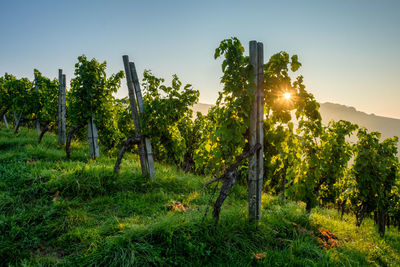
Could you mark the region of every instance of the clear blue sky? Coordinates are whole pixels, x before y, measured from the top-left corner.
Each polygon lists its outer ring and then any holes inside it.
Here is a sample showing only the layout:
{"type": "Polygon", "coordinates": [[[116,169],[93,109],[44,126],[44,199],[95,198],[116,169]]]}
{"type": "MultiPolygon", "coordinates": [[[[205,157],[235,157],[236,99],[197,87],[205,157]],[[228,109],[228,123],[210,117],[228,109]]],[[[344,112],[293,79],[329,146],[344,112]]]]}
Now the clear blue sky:
{"type": "MultiPolygon", "coordinates": [[[[92,0],[80,1],[38,0],[34,1],[0,0],[0,73],[8,72],[20,76],[33,77],[33,68],[38,68],[45,76],[56,77],[58,68],[63,68],[69,80],[73,74],[74,65],[78,56],[83,54],[108,63],[108,72],[112,73],[123,69],[122,55],[127,54],[134,60],[141,76],[143,69],[151,69],[155,75],[167,78],[175,73],[186,83],[190,83],[200,91],[200,102],[213,104],[221,87],[219,80],[221,75],[220,62],[213,59],[214,50],[222,39],[237,36],[247,49],[248,42],[254,39],[264,43],[266,57],[283,50],[297,54],[303,64],[302,70],[307,88],[321,102],[331,102],[354,106],[359,110],[385,116],[400,118],[400,88],[398,80],[400,76],[400,1],[369,1],[365,0],[331,1],[188,1],[108,1],[92,0]]],[[[118,94],[124,97],[127,93],[125,81],[118,94]]]]}

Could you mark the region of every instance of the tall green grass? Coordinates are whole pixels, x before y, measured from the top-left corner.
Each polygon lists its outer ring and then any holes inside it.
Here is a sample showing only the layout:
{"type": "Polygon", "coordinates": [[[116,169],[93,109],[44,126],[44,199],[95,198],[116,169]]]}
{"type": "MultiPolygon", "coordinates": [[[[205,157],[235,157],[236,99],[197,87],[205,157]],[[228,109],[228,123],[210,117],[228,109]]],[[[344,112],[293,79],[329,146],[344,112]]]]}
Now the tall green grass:
{"type": "Polygon", "coordinates": [[[257,224],[247,222],[247,192],[245,187],[236,185],[223,207],[219,226],[215,227],[209,211],[207,217],[203,218],[207,207],[215,198],[212,188],[202,187],[209,178],[184,173],[171,166],[156,164],[156,181],[152,182],[142,176],[138,156],[128,153],[121,164],[121,172],[118,176],[113,173],[115,155],[103,155],[95,160],[90,160],[86,143],[73,142],[71,160],[67,160],[62,148],[57,147],[56,137],[51,135],[45,136],[41,144],[37,146],[37,137],[34,131],[22,129],[18,136],[7,130],[0,130],[0,265],[7,266],[161,266],[254,266],[258,265],[273,266],[399,266],[400,233],[395,229],[390,229],[384,240],[379,237],[372,221],[367,219],[362,227],[356,229],[353,216],[346,215],[342,221],[336,211],[327,209],[314,209],[310,216],[305,213],[304,203],[287,202],[264,193],[262,203],[262,218],[257,224]],[[317,228],[329,229],[339,237],[339,248],[322,249],[316,240],[317,228]],[[171,211],[165,206],[173,201],[178,201],[189,204],[188,212],[171,211]],[[259,260],[255,258],[256,252],[266,256],[259,260]]]}

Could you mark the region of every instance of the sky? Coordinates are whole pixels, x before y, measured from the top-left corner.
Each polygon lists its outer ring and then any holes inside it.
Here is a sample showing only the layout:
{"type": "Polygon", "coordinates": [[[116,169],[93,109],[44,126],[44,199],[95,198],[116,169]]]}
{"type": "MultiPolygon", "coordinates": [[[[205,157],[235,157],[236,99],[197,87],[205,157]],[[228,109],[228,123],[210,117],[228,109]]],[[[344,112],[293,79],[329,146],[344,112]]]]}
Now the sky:
{"type": "MultiPolygon", "coordinates": [[[[0,76],[6,72],[22,77],[33,79],[33,69],[37,68],[47,77],[57,77],[59,68],[63,68],[68,80],[72,77],[77,57],[84,54],[88,57],[107,62],[107,71],[109,75],[123,69],[122,55],[128,55],[135,63],[140,78],[144,69],[150,69],[155,76],[166,78],[167,83],[173,74],[177,74],[182,82],[191,84],[200,91],[200,103],[213,104],[222,88],[220,83],[221,71],[221,60],[214,60],[214,50],[222,40],[232,37],[239,37],[248,54],[248,42],[253,39],[263,43],[265,59],[281,51],[298,55],[302,66],[298,74],[303,75],[307,90],[312,93],[319,102],[331,102],[351,106],[368,113],[400,119],[400,44],[400,1],[395,0],[297,1],[259,1],[213,0],[191,1],[187,0],[135,1],[113,1],[91,0],[69,1],[54,0],[44,1],[0,0],[0,76]]],[[[117,95],[122,98],[128,94],[125,79],[117,95]]]]}

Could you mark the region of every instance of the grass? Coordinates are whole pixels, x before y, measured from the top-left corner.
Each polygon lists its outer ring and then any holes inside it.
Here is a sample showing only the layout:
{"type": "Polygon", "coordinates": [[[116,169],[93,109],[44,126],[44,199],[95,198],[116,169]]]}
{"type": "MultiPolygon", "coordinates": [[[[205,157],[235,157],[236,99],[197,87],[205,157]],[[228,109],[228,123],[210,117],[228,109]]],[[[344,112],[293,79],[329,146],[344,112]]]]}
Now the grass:
{"type": "Polygon", "coordinates": [[[202,184],[210,178],[183,173],[170,166],[156,164],[156,182],[151,182],[141,175],[140,166],[137,155],[127,154],[121,166],[121,173],[117,176],[113,173],[114,155],[104,155],[96,160],[89,159],[86,143],[73,142],[71,160],[67,160],[63,149],[57,147],[56,137],[51,135],[45,136],[41,145],[37,145],[36,132],[22,128],[18,136],[5,129],[0,131],[0,265],[7,266],[164,266],[168,265],[185,266],[258,266],[400,266],[400,233],[395,229],[389,229],[385,238],[380,238],[372,221],[368,218],[360,228],[355,227],[354,216],[345,215],[342,221],[335,210],[315,208],[310,215],[305,214],[304,204],[282,200],[267,194],[263,195],[261,220],[256,224],[247,222],[247,189],[237,184],[223,206],[219,227],[215,228],[210,213],[203,219],[206,208],[213,199],[212,188],[204,188],[202,184]],[[339,248],[323,249],[316,240],[318,227],[329,230],[339,237],[339,248]],[[165,206],[173,201],[186,202],[190,209],[186,212],[168,210],[165,206]],[[255,253],[260,253],[262,259],[256,259],[255,253]]]}

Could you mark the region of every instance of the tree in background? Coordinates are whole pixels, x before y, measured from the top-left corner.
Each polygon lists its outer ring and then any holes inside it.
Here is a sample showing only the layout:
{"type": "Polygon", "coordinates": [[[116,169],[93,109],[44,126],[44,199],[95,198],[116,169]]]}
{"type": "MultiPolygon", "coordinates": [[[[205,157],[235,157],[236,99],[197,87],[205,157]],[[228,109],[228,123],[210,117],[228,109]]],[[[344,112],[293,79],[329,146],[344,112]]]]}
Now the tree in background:
{"type": "Polygon", "coordinates": [[[221,174],[223,170],[234,162],[236,157],[242,153],[248,144],[248,135],[249,115],[251,99],[249,79],[250,79],[251,71],[249,64],[249,58],[243,54],[245,49],[237,38],[223,40],[215,51],[214,58],[224,57],[222,64],[223,75],[220,80],[223,85],[223,90],[219,94],[215,107],[210,109],[208,119],[212,120],[212,129],[209,130],[206,140],[198,148],[195,153],[196,168],[215,175],[221,174]]]}
{"type": "Polygon", "coordinates": [[[268,177],[264,186],[264,190],[274,194],[280,194],[284,199],[286,196],[286,188],[292,184],[294,180],[288,180],[288,177],[292,177],[292,173],[294,169],[299,163],[302,155],[298,136],[294,132],[294,124],[290,122],[286,126],[280,124],[276,126],[265,123],[264,125],[266,134],[264,140],[264,144],[265,150],[264,155],[265,177],[268,177]]]}
{"type": "Polygon", "coordinates": [[[58,113],[58,98],[59,88],[58,90],[59,82],[55,79],[52,80],[44,76],[36,69],[34,71],[36,78],[35,82],[38,88],[38,92],[34,91],[33,94],[35,96],[32,102],[36,103],[35,104],[35,113],[40,119],[41,126],[43,126],[42,131],[39,137],[39,143],[46,132],[50,130],[53,125],[56,125],[58,113]]]}
{"type": "Polygon", "coordinates": [[[338,213],[340,211],[342,219],[346,210],[355,212],[354,206],[351,204],[356,202],[357,195],[356,190],[356,182],[353,171],[352,166],[348,166],[344,171],[342,176],[338,178],[332,189],[337,193],[335,202],[337,205],[338,213]]]}
{"type": "Polygon", "coordinates": [[[264,130],[265,134],[264,143],[264,164],[265,176],[269,181],[280,180],[280,189],[283,195],[287,185],[298,185],[287,192],[290,197],[302,200],[304,201],[306,196],[304,188],[306,180],[301,180],[298,175],[299,167],[305,155],[306,150],[302,150],[301,144],[305,140],[298,135],[301,129],[303,135],[318,136],[322,128],[321,123],[321,117],[319,111],[319,105],[314,98],[312,94],[307,92],[301,75],[296,77],[293,82],[292,77],[298,71],[301,65],[296,54],[290,57],[288,53],[281,52],[273,55],[264,67],[265,99],[266,118],[264,122],[264,130]],[[297,136],[294,132],[293,120],[298,121],[299,125],[297,130],[297,136]],[[272,176],[279,174],[280,178],[276,179],[272,176]],[[275,162],[275,166],[270,164],[275,162]]]}
{"type": "Polygon", "coordinates": [[[400,177],[399,173],[395,184],[392,188],[391,196],[389,197],[390,205],[388,212],[388,217],[392,219],[388,221],[388,227],[390,223],[397,225],[399,232],[400,230],[400,177]]]}
{"type": "Polygon", "coordinates": [[[339,179],[344,176],[350,160],[353,155],[353,146],[345,139],[348,137],[358,128],[358,126],[347,121],[341,120],[339,122],[331,121],[323,134],[321,146],[322,150],[321,156],[321,174],[314,190],[318,197],[321,204],[335,203],[338,193],[334,188],[339,179]]]}
{"type": "Polygon", "coordinates": [[[96,124],[99,130],[99,138],[101,143],[108,149],[114,148],[122,138],[118,126],[117,111],[115,107],[116,100],[112,93],[116,93],[120,86],[121,80],[124,76],[123,70],[107,78],[105,70],[106,68],[106,62],[100,63],[95,59],[89,60],[83,55],[78,58],[78,63],[75,64],[75,76],[71,81],[71,89],[67,95],[67,110],[68,122],[71,128],[68,134],[66,149],[69,158],[69,148],[72,136],[76,131],[84,127],[92,116],[94,116],[96,124]]]}
{"type": "Polygon", "coordinates": [[[38,104],[36,100],[37,96],[35,92],[32,92],[32,83],[29,79],[25,78],[18,79],[14,76],[6,73],[0,82],[0,87],[1,93],[0,97],[1,117],[7,113],[8,111],[12,111],[19,115],[18,121],[15,129],[15,133],[17,133],[19,128],[20,123],[35,120],[35,110],[37,110],[37,106],[38,104]]]}
{"type": "Polygon", "coordinates": [[[332,122],[326,127],[322,128],[316,133],[313,132],[314,126],[312,123],[300,124],[299,131],[305,131],[299,137],[301,145],[302,151],[304,151],[303,160],[300,161],[296,171],[291,174],[294,179],[294,186],[290,189],[296,199],[301,200],[306,202],[306,209],[309,213],[319,200],[321,204],[335,203],[337,195],[334,189],[334,184],[343,176],[349,161],[352,156],[352,147],[345,139],[358,127],[347,121],[332,122]]]}
{"type": "MultiPolygon", "coordinates": [[[[192,111],[191,107],[198,102],[199,95],[199,91],[194,89],[189,83],[183,86],[178,77],[174,75],[170,86],[164,85],[164,79],[155,77],[150,71],[145,71],[142,85],[144,93],[143,97],[144,109],[142,125],[142,132],[150,137],[152,143],[154,156],[158,160],[163,162],[172,163],[181,167],[185,160],[190,161],[187,157],[191,155],[189,149],[193,149],[198,134],[193,132],[199,128],[192,121],[192,111]]],[[[189,162],[184,164],[191,164],[189,162]]]]}
{"type": "Polygon", "coordinates": [[[380,134],[376,132],[367,133],[367,129],[363,128],[358,131],[357,153],[353,168],[356,181],[356,190],[357,194],[356,203],[352,203],[356,208],[357,226],[360,226],[366,213],[376,212],[379,232],[382,237],[385,232],[386,218],[390,203],[389,198],[396,181],[398,170],[397,146],[398,138],[396,137],[386,139],[382,142],[379,142],[380,134]]]}

